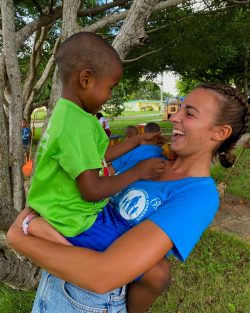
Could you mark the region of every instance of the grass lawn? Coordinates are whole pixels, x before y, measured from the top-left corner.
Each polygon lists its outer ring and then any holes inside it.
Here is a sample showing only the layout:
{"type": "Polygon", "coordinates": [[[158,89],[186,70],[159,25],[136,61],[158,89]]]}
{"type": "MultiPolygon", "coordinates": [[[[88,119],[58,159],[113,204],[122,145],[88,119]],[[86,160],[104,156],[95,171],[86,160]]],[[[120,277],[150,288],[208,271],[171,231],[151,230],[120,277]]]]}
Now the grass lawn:
{"type": "MultiPolygon", "coordinates": [[[[226,192],[246,199],[250,200],[250,149],[245,149],[239,161],[235,167],[231,176],[227,183],[227,187],[226,192]]],[[[218,183],[224,180],[230,171],[230,167],[229,169],[223,168],[220,164],[215,164],[212,168],[211,174],[218,183]]],[[[240,145],[236,150],[236,155],[238,155],[242,148],[240,145]]]]}
{"type": "Polygon", "coordinates": [[[46,116],[47,112],[45,111],[36,111],[35,113],[33,112],[31,116],[31,121],[36,120],[45,120],[46,118],[46,116]]]}
{"type": "Polygon", "coordinates": [[[156,114],[154,115],[159,115],[163,114],[159,111],[123,111],[121,115],[124,116],[130,116],[145,115],[149,115],[156,114]]]}
{"type": "Polygon", "coordinates": [[[174,260],[172,270],[173,281],[169,290],[157,300],[150,313],[229,313],[231,312],[244,313],[250,312],[250,244],[242,241],[238,237],[211,230],[206,232],[191,256],[186,262],[182,264],[174,260]]]}
{"type": "Polygon", "coordinates": [[[162,121],[162,119],[161,115],[156,115],[152,116],[145,114],[146,115],[138,116],[130,117],[127,119],[113,119],[115,120],[109,122],[112,134],[118,134],[123,136],[125,131],[125,128],[129,125],[133,125],[135,126],[139,124],[152,122],[156,122],[161,128],[164,133],[170,133],[172,129],[172,124],[168,121],[162,121]]]}
{"type": "MultiPolygon", "coordinates": [[[[155,313],[227,313],[235,312],[240,313],[246,313],[250,312],[250,245],[235,236],[226,234],[213,230],[209,230],[204,235],[202,239],[188,260],[184,263],[177,262],[174,258],[171,258],[172,266],[172,280],[171,287],[157,301],[150,312],[155,313]]],[[[0,283],[0,313],[27,313],[31,311],[32,302],[34,297],[34,291],[16,291],[0,283]]]]}

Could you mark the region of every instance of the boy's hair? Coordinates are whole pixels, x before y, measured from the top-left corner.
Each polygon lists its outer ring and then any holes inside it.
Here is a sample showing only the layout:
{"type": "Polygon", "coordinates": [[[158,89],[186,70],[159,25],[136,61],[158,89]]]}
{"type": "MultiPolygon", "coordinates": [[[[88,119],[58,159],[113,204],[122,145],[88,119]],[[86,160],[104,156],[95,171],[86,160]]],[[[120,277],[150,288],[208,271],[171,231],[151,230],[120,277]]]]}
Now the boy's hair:
{"type": "Polygon", "coordinates": [[[128,125],[126,128],[126,132],[125,130],[126,134],[128,132],[134,133],[136,135],[138,134],[138,130],[137,127],[136,127],[132,125],[128,125]]]}
{"type": "Polygon", "coordinates": [[[96,115],[96,116],[99,121],[102,116],[103,118],[103,114],[100,112],[99,111],[96,115]]]}
{"type": "Polygon", "coordinates": [[[145,133],[152,132],[160,132],[160,126],[156,123],[150,122],[152,123],[149,123],[145,126],[144,131],[145,133]]]}
{"type": "Polygon", "coordinates": [[[90,32],[79,32],[74,34],[65,40],[60,46],[56,55],[56,60],[58,67],[61,79],[64,82],[66,82],[74,72],[79,72],[85,69],[89,69],[96,75],[101,75],[108,74],[112,72],[115,66],[121,66],[122,68],[122,63],[115,49],[111,46],[100,36],[90,32]]]}

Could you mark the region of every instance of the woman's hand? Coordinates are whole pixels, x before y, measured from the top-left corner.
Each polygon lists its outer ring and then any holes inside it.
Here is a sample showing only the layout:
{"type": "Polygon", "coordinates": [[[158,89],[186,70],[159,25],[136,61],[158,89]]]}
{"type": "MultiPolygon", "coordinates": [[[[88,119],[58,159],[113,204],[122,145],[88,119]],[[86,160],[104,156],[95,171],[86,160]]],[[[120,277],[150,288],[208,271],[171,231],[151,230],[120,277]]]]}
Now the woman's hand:
{"type": "MultiPolygon", "coordinates": [[[[48,240],[57,243],[65,245],[71,245],[67,240],[42,218],[43,217],[38,216],[38,217],[30,221],[28,229],[28,233],[36,237],[48,240]]],[[[11,226],[7,234],[7,239],[10,246],[18,249],[19,244],[26,236],[23,231],[22,226],[23,221],[27,215],[31,213],[36,213],[29,208],[25,208],[17,217],[13,224],[11,226]]]]}

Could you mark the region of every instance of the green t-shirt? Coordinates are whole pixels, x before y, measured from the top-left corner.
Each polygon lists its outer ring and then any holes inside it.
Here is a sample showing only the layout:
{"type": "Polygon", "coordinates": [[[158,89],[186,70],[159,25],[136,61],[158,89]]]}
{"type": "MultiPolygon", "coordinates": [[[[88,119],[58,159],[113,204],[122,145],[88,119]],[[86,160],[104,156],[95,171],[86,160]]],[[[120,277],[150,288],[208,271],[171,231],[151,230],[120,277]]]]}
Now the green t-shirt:
{"type": "Polygon", "coordinates": [[[106,204],[108,200],[106,199],[96,202],[87,202],[82,199],[80,192],[77,186],[76,179],[79,174],[90,169],[103,169],[102,163],[108,144],[108,138],[96,117],[86,112],[81,108],[72,102],[61,98],[58,102],[49,121],[46,131],[40,143],[37,154],[36,169],[32,179],[27,199],[28,205],[38,212],[42,216],[56,229],[65,236],[72,237],[88,229],[95,222],[97,215],[106,204]]]}

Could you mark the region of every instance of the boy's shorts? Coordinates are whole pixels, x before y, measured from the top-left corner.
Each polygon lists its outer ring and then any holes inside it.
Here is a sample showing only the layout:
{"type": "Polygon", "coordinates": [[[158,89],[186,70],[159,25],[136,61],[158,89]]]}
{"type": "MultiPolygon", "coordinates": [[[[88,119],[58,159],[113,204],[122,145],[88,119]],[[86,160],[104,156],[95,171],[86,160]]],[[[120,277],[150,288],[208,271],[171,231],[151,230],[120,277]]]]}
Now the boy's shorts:
{"type": "Polygon", "coordinates": [[[88,248],[98,251],[103,251],[115,241],[119,237],[132,227],[113,209],[111,204],[107,204],[103,209],[98,215],[96,220],[94,224],[90,228],[76,236],[72,237],[65,237],[69,242],[76,246],[88,248]]]}
{"type": "Polygon", "coordinates": [[[30,149],[30,144],[29,143],[27,144],[23,144],[23,148],[24,152],[29,153],[30,149]]]}

